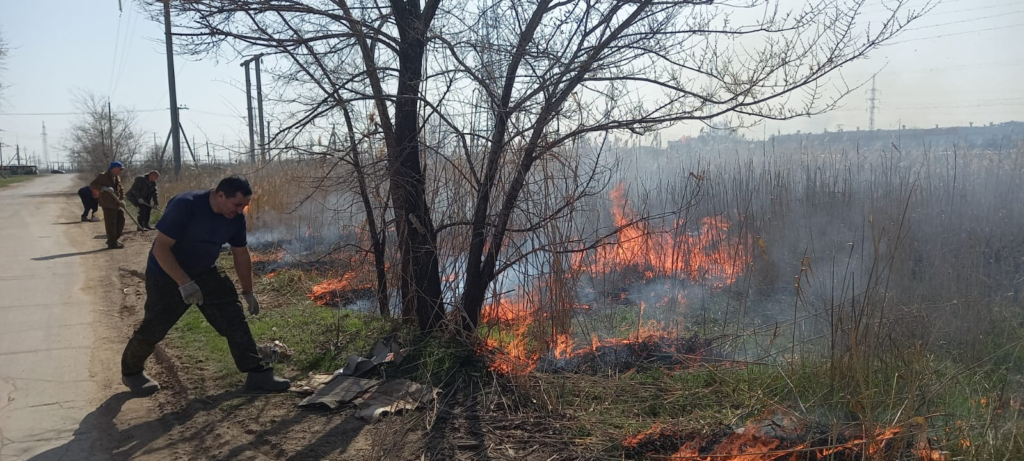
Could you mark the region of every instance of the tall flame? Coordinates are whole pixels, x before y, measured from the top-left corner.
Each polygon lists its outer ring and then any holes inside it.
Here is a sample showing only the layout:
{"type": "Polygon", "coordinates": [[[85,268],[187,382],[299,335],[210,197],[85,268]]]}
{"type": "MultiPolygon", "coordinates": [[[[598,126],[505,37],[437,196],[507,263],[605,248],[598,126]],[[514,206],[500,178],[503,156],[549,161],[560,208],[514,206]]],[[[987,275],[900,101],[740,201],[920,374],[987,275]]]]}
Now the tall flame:
{"type": "MultiPolygon", "coordinates": [[[[625,185],[620,183],[610,191],[612,217],[618,230],[615,241],[588,254],[578,253],[573,256],[571,272],[598,275],[618,274],[625,270],[642,274],[644,278],[666,277],[707,284],[719,288],[735,282],[750,262],[750,245],[729,234],[731,224],[722,216],[702,218],[697,229],[688,229],[686,221],[679,220],[667,228],[658,228],[654,224],[638,219],[626,195],[625,185]]],[[[482,321],[486,323],[500,323],[513,326],[506,334],[512,336],[501,341],[486,339],[486,346],[495,351],[492,369],[502,373],[528,372],[534,369],[540,354],[527,350],[527,341],[522,339],[530,325],[541,315],[533,302],[542,298],[540,287],[532,290],[519,288],[516,296],[496,300],[483,307],[482,321]]],[[[555,332],[547,343],[553,358],[563,359],[593,351],[602,346],[615,346],[634,342],[669,339],[678,335],[678,329],[649,317],[646,303],[640,303],[638,319],[632,331],[622,337],[600,339],[594,334],[582,345],[578,345],[570,332],[555,332]]],[[[685,305],[686,300],[681,293],[657,302],[660,311],[685,305]]]]}
{"type": "Polygon", "coordinates": [[[750,259],[749,245],[742,244],[735,238],[729,238],[730,222],[721,216],[703,218],[699,224],[699,231],[695,234],[688,232],[687,223],[681,219],[666,229],[655,228],[650,224],[637,219],[626,196],[624,184],[620,183],[610,193],[613,204],[612,213],[616,227],[620,229],[616,244],[599,247],[588,268],[595,273],[605,273],[626,268],[636,268],[644,272],[647,278],[662,275],[711,283],[715,288],[732,284],[744,270],[750,259]]]}

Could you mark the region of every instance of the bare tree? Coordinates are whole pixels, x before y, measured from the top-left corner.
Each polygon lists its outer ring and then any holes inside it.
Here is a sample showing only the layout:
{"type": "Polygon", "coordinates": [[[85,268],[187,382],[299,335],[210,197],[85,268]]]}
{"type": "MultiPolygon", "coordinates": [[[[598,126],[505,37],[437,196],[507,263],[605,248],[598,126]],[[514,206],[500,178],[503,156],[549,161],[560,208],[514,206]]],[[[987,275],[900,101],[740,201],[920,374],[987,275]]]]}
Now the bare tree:
{"type": "MultiPolygon", "coordinates": [[[[705,122],[731,114],[748,123],[761,119],[789,119],[828,111],[853,89],[835,71],[886,43],[931,6],[910,10],[907,0],[893,0],[881,21],[865,21],[865,0],[809,0],[795,10],[784,10],[777,0],[753,0],[725,4],[711,0],[540,0],[517,2],[414,0],[346,0],[290,1],[195,0],[174,5],[185,26],[183,45],[191,53],[209,53],[228,45],[240,54],[261,53],[277,57],[285,70],[281,73],[305,107],[284,130],[304,131],[344,107],[374,116],[387,155],[391,197],[401,257],[403,305],[415,312],[422,330],[438,328],[444,316],[438,248],[439,230],[462,236],[446,240],[465,244],[454,252],[463,258],[461,293],[457,296],[463,329],[474,332],[490,284],[519,258],[508,256],[513,237],[537,232],[564,218],[580,200],[596,192],[603,134],[620,130],[642,135],[684,121],[705,122]],[[542,193],[556,182],[562,193],[556,197],[542,193]],[[438,214],[446,219],[435,227],[438,214]]],[[[582,242],[568,249],[563,242],[543,242],[515,253],[582,251],[590,246],[582,242]]]]}
{"type": "Polygon", "coordinates": [[[75,96],[75,108],[84,114],[72,124],[63,146],[69,153],[69,160],[81,168],[91,168],[95,170],[103,170],[111,161],[118,160],[125,164],[126,168],[131,168],[137,155],[143,151],[144,143],[140,134],[135,127],[136,118],[133,112],[124,109],[111,113],[107,102],[92,93],[83,91],[75,96]]]}

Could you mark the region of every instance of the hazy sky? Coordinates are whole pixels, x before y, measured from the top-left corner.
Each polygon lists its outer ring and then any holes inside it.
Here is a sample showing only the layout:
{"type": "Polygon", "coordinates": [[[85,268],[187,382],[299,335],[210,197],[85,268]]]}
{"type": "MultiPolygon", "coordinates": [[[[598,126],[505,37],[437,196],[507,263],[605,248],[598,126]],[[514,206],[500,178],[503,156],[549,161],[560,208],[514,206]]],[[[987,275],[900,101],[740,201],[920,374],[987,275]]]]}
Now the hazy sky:
{"type": "MultiPolygon", "coordinates": [[[[0,102],[0,132],[6,162],[18,142],[24,150],[42,156],[42,122],[47,128],[50,160],[61,156],[66,128],[75,118],[74,95],[77,90],[90,91],[102,97],[110,96],[116,110],[123,107],[137,110],[141,129],[162,143],[169,127],[167,81],[162,24],[149,20],[131,0],[124,0],[124,13],[118,11],[118,0],[0,0],[0,31],[12,49],[1,78],[10,85],[0,102]]],[[[876,120],[877,128],[946,126],[1024,120],[1024,87],[1020,77],[1024,67],[1024,3],[1020,0],[943,0],[931,13],[889,45],[873,54],[870,59],[849,66],[844,73],[850,83],[867,80],[874,71],[881,70],[877,83],[879,102],[876,120]]],[[[194,61],[180,57],[176,59],[178,102],[190,108],[180,113],[185,131],[200,144],[238,146],[239,140],[246,139],[245,120],[244,70],[235,62],[194,61]]],[[[835,130],[840,123],[847,130],[868,127],[867,88],[851,95],[837,111],[817,117],[764,125],[755,131],[782,132],[835,130]]],[[[866,19],[880,19],[886,14],[879,0],[869,0],[865,10],[866,19]]],[[[698,132],[700,127],[680,127],[670,130],[663,140],[698,132]]],[[[910,0],[912,5],[923,5],[927,0],[910,0]]]]}

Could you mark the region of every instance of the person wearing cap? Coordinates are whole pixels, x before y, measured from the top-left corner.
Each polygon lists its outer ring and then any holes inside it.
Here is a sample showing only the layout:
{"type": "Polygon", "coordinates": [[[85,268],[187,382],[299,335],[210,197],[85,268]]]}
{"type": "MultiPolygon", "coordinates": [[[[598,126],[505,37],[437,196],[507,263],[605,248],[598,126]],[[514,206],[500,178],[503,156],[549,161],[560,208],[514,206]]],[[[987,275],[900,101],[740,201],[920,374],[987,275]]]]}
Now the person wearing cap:
{"type": "Polygon", "coordinates": [[[127,197],[128,201],[138,208],[137,231],[153,230],[150,224],[150,217],[152,209],[159,206],[157,186],[156,182],[159,178],[160,174],[157,170],[151,170],[147,174],[138,176],[134,180],[132,187],[128,190],[127,197]]]}
{"type": "Polygon", "coordinates": [[[100,174],[90,183],[90,187],[93,191],[103,211],[107,240],[107,247],[112,250],[125,247],[119,240],[123,233],[125,222],[125,217],[123,209],[125,195],[120,176],[124,165],[120,162],[114,161],[109,166],[106,172],[100,174]]]}

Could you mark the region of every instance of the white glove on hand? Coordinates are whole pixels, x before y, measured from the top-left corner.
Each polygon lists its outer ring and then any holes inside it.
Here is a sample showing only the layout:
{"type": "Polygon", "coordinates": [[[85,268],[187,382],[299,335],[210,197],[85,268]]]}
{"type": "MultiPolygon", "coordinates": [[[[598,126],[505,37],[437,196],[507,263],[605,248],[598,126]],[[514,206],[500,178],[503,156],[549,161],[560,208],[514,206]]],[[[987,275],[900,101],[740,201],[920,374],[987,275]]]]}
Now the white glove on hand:
{"type": "Polygon", "coordinates": [[[199,305],[203,305],[203,295],[198,285],[193,280],[188,283],[180,287],[179,288],[183,301],[190,305],[194,304],[199,305]]]}
{"type": "Polygon", "coordinates": [[[252,315],[257,315],[260,311],[260,304],[257,297],[254,293],[243,294],[244,299],[248,305],[248,312],[252,315]]]}
{"type": "Polygon", "coordinates": [[[109,193],[114,194],[116,193],[114,189],[113,188],[108,186],[109,187],[105,187],[101,188],[101,191],[104,191],[109,193]]]}

